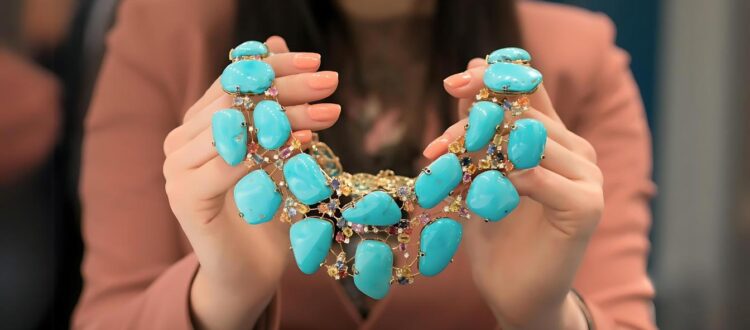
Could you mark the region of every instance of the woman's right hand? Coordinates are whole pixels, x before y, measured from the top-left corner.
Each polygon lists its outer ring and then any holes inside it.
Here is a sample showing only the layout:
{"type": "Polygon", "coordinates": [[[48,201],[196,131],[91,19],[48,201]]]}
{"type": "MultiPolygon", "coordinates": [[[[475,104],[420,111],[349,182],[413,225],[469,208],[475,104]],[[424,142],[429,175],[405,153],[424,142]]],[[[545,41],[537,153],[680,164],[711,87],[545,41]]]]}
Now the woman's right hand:
{"type": "MultiPolygon", "coordinates": [[[[171,131],[164,142],[166,190],[170,205],[201,264],[193,283],[190,300],[195,325],[200,328],[242,328],[254,324],[270,300],[288,262],[289,254],[288,228],[278,220],[259,225],[248,225],[240,218],[232,196],[233,186],[250,170],[243,164],[233,167],[227,164],[217,153],[212,145],[211,118],[214,112],[231,107],[232,97],[223,92],[217,80],[186,113],[182,125],[171,131]]],[[[304,143],[311,140],[313,131],[328,128],[334,124],[341,112],[338,104],[308,104],[330,96],[338,85],[338,74],[330,71],[317,72],[320,64],[320,54],[289,52],[283,38],[272,37],[265,41],[273,55],[264,59],[276,72],[275,85],[279,91],[278,101],[284,105],[296,138],[304,143]]]]}

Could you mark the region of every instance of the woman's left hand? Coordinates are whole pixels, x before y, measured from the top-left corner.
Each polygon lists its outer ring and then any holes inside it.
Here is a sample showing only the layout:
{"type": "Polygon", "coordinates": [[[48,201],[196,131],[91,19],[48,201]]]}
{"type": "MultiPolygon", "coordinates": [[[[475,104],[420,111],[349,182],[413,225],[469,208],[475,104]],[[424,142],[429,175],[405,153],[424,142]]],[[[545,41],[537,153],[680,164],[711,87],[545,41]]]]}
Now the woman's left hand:
{"type": "MultiPolygon", "coordinates": [[[[596,164],[596,154],[591,144],[566,128],[558,116],[543,86],[530,96],[531,108],[521,116],[540,120],[549,132],[543,159],[539,167],[511,172],[509,178],[522,197],[519,207],[499,223],[483,223],[476,216],[465,224],[464,244],[470,260],[474,280],[504,329],[586,329],[586,320],[571,291],[573,281],[589,240],[600,218],[604,206],[602,173],[596,164]]],[[[471,60],[467,71],[448,77],[444,83],[446,91],[458,99],[460,115],[464,118],[479,89],[483,87],[482,79],[486,65],[481,59],[471,60]]],[[[425,149],[424,156],[433,159],[447,151],[448,144],[463,135],[466,118],[451,127],[425,149]]]]}

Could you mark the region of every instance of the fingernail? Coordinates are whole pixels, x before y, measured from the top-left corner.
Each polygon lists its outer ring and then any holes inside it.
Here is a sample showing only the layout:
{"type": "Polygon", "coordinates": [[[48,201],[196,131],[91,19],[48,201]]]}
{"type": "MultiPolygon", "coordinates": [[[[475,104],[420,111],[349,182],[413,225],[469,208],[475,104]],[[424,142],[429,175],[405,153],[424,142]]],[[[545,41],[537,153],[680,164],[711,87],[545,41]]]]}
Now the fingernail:
{"type": "Polygon", "coordinates": [[[456,74],[455,74],[445,79],[444,78],[444,83],[450,87],[455,88],[461,87],[467,85],[471,80],[471,74],[468,72],[464,72],[456,74]]]}
{"type": "Polygon", "coordinates": [[[303,130],[299,131],[296,131],[292,133],[294,137],[295,138],[299,140],[303,143],[306,143],[310,141],[312,136],[312,132],[309,130],[303,130]]]}
{"type": "Polygon", "coordinates": [[[302,69],[314,69],[318,67],[320,63],[321,55],[316,53],[299,53],[295,54],[292,60],[292,64],[297,68],[302,69]]]}
{"type": "Polygon", "coordinates": [[[312,75],[312,77],[308,81],[309,86],[314,89],[327,89],[332,88],[336,86],[338,82],[338,73],[331,71],[322,71],[324,72],[319,72],[312,75]]]}
{"type": "Polygon", "coordinates": [[[308,114],[311,119],[317,121],[327,121],[336,120],[341,112],[341,107],[337,104],[327,103],[329,104],[318,104],[310,105],[307,109],[308,114]]]}
{"type": "Polygon", "coordinates": [[[424,156],[431,159],[436,157],[441,154],[446,150],[449,143],[449,138],[443,134],[442,136],[432,142],[427,146],[423,152],[424,156]]]}

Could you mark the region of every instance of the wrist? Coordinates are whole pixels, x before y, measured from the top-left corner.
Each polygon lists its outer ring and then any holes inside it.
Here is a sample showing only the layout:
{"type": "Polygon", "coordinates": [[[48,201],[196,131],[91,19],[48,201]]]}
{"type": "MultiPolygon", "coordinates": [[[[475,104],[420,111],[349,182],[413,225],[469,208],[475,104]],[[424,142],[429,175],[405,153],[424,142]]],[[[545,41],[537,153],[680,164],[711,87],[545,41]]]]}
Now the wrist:
{"type": "Polygon", "coordinates": [[[530,330],[539,329],[580,330],[588,330],[588,323],[584,313],[578,300],[573,292],[569,292],[561,302],[552,305],[530,313],[525,314],[529,316],[521,319],[499,315],[498,320],[502,329],[530,330]]]}

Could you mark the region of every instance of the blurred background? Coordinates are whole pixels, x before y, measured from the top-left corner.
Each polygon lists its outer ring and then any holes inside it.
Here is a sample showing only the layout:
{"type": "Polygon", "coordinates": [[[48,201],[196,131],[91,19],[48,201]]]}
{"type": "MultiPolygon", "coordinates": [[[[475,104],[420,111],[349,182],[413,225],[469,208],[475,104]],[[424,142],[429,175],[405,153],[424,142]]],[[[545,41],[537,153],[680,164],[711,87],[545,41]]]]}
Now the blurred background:
{"type": "MultiPolygon", "coordinates": [[[[748,67],[750,2],[745,0],[554,0],[604,13],[612,17],[618,28],[617,43],[631,54],[634,74],[643,95],[654,140],[655,164],[654,178],[659,192],[653,204],[652,252],[649,269],[657,289],[656,312],[658,325],[664,329],[750,329],[750,184],[750,157],[748,67]]],[[[103,52],[105,37],[115,18],[118,0],[0,0],[0,141],[7,152],[0,156],[0,329],[36,329],[65,328],[81,287],[79,269],[82,247],[80,239],[77,188],[82,122],[103,52]]]]}

